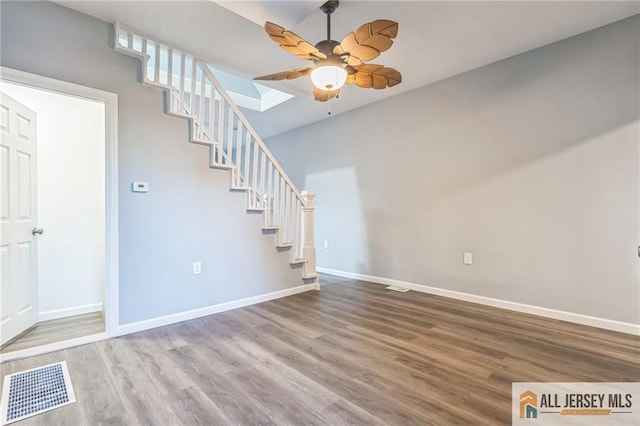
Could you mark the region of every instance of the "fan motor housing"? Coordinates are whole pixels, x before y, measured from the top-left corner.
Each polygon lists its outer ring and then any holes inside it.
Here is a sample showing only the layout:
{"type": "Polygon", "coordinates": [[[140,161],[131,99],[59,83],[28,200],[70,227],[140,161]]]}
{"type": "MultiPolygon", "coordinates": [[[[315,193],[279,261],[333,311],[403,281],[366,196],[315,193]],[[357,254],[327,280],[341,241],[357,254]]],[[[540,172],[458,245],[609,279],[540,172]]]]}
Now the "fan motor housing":
{"type": "Polygon", "coordinates": [[[324,40],[319,42],[314,46],[320,51],[329,57],[334,55],[333,52],[335,47],[341,44],[337,41],[333,40],[324,40]]]}

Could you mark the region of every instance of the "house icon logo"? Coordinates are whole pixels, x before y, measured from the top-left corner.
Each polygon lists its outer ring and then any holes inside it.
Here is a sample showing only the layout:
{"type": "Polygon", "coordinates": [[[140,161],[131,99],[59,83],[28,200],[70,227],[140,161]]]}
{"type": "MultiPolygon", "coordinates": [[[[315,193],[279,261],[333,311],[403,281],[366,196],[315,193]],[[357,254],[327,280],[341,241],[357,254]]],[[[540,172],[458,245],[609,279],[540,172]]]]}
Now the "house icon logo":
{"type": "Polygon", "coordinates": [[[528,390],[520,394],[519,401],[519,418],[533,419],[537,418],[538,410],[538,401],[537,394],[528,390]]]}

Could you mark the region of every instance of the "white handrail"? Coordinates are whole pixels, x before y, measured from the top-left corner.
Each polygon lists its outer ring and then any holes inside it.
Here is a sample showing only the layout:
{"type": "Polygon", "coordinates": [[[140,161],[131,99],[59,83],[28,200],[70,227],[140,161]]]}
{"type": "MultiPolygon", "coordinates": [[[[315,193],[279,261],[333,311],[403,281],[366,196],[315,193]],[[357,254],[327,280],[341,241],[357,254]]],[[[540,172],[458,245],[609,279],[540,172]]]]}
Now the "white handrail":
{"type": "Polygon", "coordinates": [[[219,92],[224,98],[227,103],[234,111],[237,117],[242,121],[243,125],[249,132],[258,144],[269,160],[274,165],[276,170],[281,174],[296,196],[304,205],[305,201],[300,192],[270,151],[246,118],[239,108],[231,99],[226,91],[218,81],[210,70],[207,64],[205,62],[203,69],[208,78],[214,83],[217,89],[221,89],[219,92]]]}

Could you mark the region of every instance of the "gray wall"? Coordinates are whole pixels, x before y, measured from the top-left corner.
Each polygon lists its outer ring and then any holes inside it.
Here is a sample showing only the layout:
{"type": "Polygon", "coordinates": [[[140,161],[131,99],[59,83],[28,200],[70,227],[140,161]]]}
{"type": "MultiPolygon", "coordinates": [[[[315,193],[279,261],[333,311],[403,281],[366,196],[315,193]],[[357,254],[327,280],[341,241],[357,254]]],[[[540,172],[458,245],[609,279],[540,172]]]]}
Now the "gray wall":
{"type": "MultiPolygon", "coordinates": [[[[639,18],[635,17],[489,65],[267,140],[268,145],[298,185],[317,192],[317,226],[318,266],[407,281],[452,290],[631,323],[640,324],[640,263],[635,249],[640,242],[639,179],[639,18]],[[464,251],[473,252],[473,266],[462,265],[464,251]]],[[[347,87],[344,96],[363,88],[347,87]]]]}
{"type": "Polygon", "coordinates": [[[119,156],[120,324],[152,318],[283,289],[303,284],[300,270],[289,267],[287,253],[277,253],[273,235],[262,235],[261,216],[244,214],[244,195],[229,193],[229,172],[208,170],[208,149],[187,142],[188,130],[187,121],[163,114],[163,93],[139,84],[140,62],[136,59],[114,52],[111,47],[112,27],[108,24],[51,3],[29,2],[16,3],[2,1],[1,6],[1,65],[16,69],[117,93],[119,97],[119,156]],[[132,194],[128,188],[133,180],[150,182],[149,194],[132,194]],[[191,275],[191,262],[202,260],[203,274],[191,275]]]}

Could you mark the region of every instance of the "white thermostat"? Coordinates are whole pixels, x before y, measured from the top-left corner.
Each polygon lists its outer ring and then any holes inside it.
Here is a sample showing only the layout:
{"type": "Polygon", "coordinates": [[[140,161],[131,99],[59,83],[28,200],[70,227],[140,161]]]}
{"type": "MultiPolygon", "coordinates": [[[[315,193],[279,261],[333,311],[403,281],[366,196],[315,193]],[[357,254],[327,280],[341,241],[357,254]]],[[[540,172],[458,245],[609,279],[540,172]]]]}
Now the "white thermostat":
{"type": "Polygon", "coordinates": [[[140,192],[145,193],[149,191],[149,184],[146,182],[132,182],[131,186],[132,188],[132,192],[140,192]]]}

